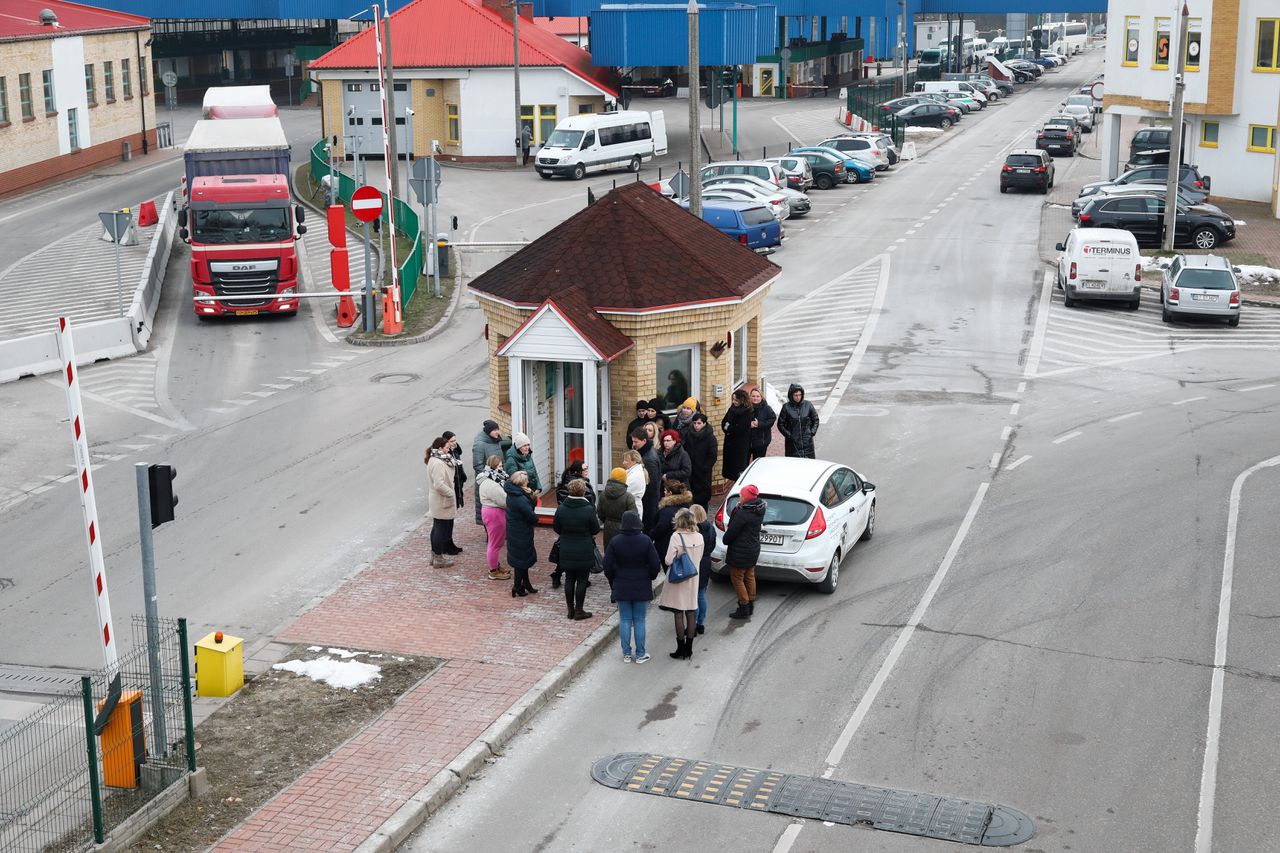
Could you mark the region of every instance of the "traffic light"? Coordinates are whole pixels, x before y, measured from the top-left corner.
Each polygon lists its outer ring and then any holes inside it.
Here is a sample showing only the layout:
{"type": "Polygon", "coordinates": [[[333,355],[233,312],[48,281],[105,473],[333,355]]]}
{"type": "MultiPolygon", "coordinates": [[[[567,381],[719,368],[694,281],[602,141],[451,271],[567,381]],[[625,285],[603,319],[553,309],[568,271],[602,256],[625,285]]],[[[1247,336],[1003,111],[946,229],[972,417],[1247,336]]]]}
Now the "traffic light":
{"type": "Polygon", "coordinates": [[[174,520],[174,509],[178,503],[178,499],[173,490],[173,481],[177,475],[176,468],[167,464],[150,464],[148,468],[148,482],[150,502],[151,524],[153,529],[166,522],[174,520]]]}

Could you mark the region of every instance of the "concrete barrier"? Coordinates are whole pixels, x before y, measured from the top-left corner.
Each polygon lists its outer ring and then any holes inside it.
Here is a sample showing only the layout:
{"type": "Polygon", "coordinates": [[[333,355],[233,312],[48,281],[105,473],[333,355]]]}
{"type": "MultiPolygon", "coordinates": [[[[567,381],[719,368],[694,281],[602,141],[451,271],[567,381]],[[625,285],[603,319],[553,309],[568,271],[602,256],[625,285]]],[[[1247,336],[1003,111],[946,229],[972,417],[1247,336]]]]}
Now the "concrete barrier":
{"type": "MultiPolygon", "coordinates": [[[[78,365],[130,355],[145,351],[150,338],[176,230],[176,217],[170,192],[165,198],[144,266],[125,316],[80,324],[71,316],[78,365]]],[[[56,371],[61,368],[55,331],[51,328],[49,332],[0,341],[0,383],[56,371]]]]}

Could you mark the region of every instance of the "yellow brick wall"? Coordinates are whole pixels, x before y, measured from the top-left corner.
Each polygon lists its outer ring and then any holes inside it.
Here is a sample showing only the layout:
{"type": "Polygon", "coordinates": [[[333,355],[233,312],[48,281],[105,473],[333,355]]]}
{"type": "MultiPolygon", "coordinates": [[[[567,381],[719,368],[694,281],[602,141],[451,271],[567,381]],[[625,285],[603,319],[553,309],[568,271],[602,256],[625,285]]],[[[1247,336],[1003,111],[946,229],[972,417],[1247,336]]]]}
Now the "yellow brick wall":
{"type": "Polygon", "coordinates": [[[43,103],[42,70],[52,68],[51,40],[40,39],[5,43],[0,51],[0,74],[5,80],[10,125],[0,129],[0,173],[59,156],[55,118],[46,118],[43,103]],[[31,97],[34,120],[23,121],[19,91],[19,76],[23,73],[29,74],[31,82],[31,97]]]}
{"type": "Polygon", "coordinates": [[[1213,0],[1210,41],[1205,57],[1208,67],[1208,92],[1207,103],[1202,113],[1212,115],[1227,115],[1236,113],[1235,103],[1238,33],[1244,23],[1239,20],[1239,0],[1213,0]]]}
{"type": "MultiPolygon", "coordinates": [[[[442,81],[443,98],[439,108],[446,117],[447,123],[447,105],[451,103],[461,106],[460,81],[455,79],[442,81]]],[[[440,142],[446,154],[453,155],[461,154],[462,149],[461,140],[457,143],[447,143],[447,126],[440,136],[440,142]]]]}
{"type": "MultiPolygon", "coordinates": [[[[142,119],[140,101],[146,101],[148,129],[155,126],[154,98],[142,98],[139,77],[134,32],[87,36],[83,39],[85,63],[94,65],[95,88],[98,105],[89,107],[88,118],[91,129],[91,142],[95,145],[140,132],[142,119]],[[112,62],[115,102],[108,102],[104,77],[104,64],[108,61],[112,62]],[[130,59],[131,98],[124,98],[121,61],[126,58],[130,59]]],[[[150,37],[149,32],[139,33],[140,42],[144,43],[150,37]]],[[[36,115],[43,115],[42,110],[38,109],[36,115]]]]}
{"type": "Polygon", "coordinates": [[[605,99],[603,95],[597,96],[569,96],[568,103],[569,115],[577,115],[581,112],[580,107],[585,104],[591,106],[590,112],[596,113],[600,113],[604,111],[605,99]]]}
{"type": "Polygon", "coordinates": [[[447,114],[445,94],[445,81],[437,80],[414,80],[410,82],[414,112],[414,146],[417,156],[428,156],[431,140],[438,141],[442,149],[446,150],[447,130],[447,114]],[[434,94],[428,95],[428,90],[434,94]]]}
{"type": "Polygon", "coordinates": [[[343,81],[326,79],[320,81],[322,108],[322,131],[331,137],[337,135],[337,155],[341,158],[346,158],[346,143],[343,136],[346,132],[342,98],[343,86],[343,81]]]}

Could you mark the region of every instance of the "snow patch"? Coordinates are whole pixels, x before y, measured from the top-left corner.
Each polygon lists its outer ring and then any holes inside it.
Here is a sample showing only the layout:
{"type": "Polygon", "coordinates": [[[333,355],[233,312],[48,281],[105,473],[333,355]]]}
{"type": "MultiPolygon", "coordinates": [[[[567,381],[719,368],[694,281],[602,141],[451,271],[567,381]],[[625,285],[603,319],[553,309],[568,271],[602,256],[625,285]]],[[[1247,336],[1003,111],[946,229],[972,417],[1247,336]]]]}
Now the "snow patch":
{"type": "Polygon", "coordinates": [[[1280,284],[1280,269],[1262,266],[1250,265],[1239,265],[1241,283],[1259,285],[1280,284]]]}
{"type": "Polygon", "coordinates": [[[362,662],[335,660],[327,655],[310,661],[292,660],[273,665],[273,669],[286,671],[305,676],[317,681],[326,683],[335,688],[353,690],[382,677],[379,666],[362,662]]]}
{"type": "Polygon", "coordinates": [[[924,135],[933,134],[940,134],[945,132],[942,128],[925,126],[910,126],[906,128],[905,132],[909,134],[920,134],[924,135]]]}
{"type": "Polygon", "coordinates": [[[329,647],[327,650],[328,654],[332,655],[345,660],[361,655],[367,654],[367,652],[355,651],[351,651],[341,648],[329,647]]]}

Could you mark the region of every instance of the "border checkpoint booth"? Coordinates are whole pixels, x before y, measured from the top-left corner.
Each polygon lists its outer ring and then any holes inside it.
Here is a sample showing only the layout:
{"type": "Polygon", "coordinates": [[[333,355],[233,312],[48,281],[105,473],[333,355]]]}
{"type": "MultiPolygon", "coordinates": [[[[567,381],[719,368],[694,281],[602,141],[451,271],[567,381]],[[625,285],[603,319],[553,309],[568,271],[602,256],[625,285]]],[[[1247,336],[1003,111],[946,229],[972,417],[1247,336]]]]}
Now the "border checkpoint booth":
{"type": "MultiPolygon", "coordinates": [[[[611,192],[469,283],[486,316],[490,398],[504,435],[527,433],[543,489],[538,512],[547,516],[555,511],[555,486],[568,464],[582,458],[592,484],[599,490],[630,445],[625,432],[638,399],[662,398],[669,414],[688,396],[696,397],[721,442],[720,424],[734,388],[751,384],[760,373],[761,329],[764,297],[781,271],[775,264],[698,219],[645,184],[636,181],[611,192]]],[[[718,463],[712,487],[722,487],[718,463]]]]}

